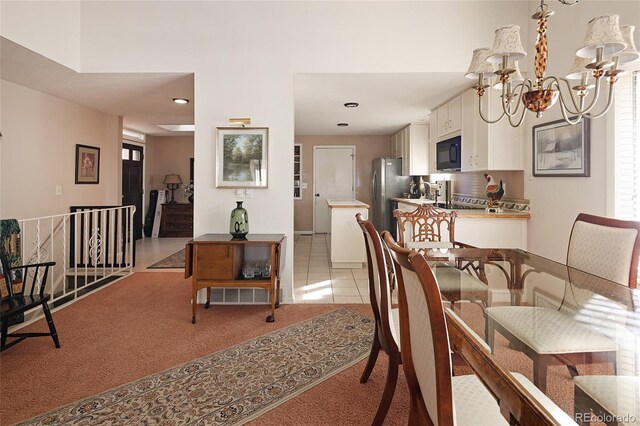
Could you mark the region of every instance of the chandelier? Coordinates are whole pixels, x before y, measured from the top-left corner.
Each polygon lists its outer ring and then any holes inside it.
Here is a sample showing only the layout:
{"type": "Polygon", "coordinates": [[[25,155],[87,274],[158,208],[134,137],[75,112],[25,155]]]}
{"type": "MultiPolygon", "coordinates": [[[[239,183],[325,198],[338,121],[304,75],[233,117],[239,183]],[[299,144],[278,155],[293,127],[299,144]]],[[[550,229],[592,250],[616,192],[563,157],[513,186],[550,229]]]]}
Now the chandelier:
{"type": "MultiPolygon", "coordinates": [[[[524,119],[527,110],[534,112],[539,117],[559,100],[563,118],[568,124],[577,124],[584,118],[599,118],[609,110],[614,98],[614,86],[619,76],[624,72],[618,67],[640,59],[640,54],[634,44],[633,34],[635,27],[631,25],[619,26],[619,15],[594,17],[588,24],[587,34],[581,47],[577,50],[573,66],[565,78],[545,76],[548,58],[547,21],[554,12],[542,1],[532,19],[537,20],[537,38],[535,46],[535,80],[524,79],[518,70],[518,62],[527,55],[521,43],[519,25],[509,25],[496,29],[493,47],[474,49],[470,66],[465,76],[478,81],[474,87],[479,98],[479,114],[485,122],[493,124],[506,116],[511,126],[518,127],[524,119]],[[493,74],[498,78],[494,88],[501,90],[502,111],[499,117],[492,119],[485,116],[482,106],[482,99],[490,85],[493,74]],[[598,113],[593,112],[603,90],[607,92],[606,104],[598,113]]],[[[565,4],[572,4],[577,1],[559,0],[565,4]]]]}

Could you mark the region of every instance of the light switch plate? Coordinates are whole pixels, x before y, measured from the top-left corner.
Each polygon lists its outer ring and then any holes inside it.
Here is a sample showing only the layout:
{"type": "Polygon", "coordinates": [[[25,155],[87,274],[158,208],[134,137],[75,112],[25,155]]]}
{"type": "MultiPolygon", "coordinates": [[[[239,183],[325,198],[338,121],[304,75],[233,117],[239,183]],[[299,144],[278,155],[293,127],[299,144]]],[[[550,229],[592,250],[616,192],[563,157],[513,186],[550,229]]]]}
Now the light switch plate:
{"type": "Polygon", "coordinates": [[[308,188],[308,184],[306,183],[302,183],[301,187],[303,188],[301,189],[306,189],[308,188]]]}
{"type": "Polygon", "coordinates": [[[239,188],[235,190],[235,192],[236,198],[240,198],[240,199],[244,198],[244,190],[240,188],[239,188]]]}
{"type": "Polygon", "coordinates": [[[247,189],[249,188],[245,189],[245,197],[248,199],[252,199],[253,197],[253,189],[247,189]]]}
{"type": "Polygon", "coordinates": [[[55,195],[57,196],[61,196],[63,193],[62,187],[61,185],[57,185],[55,188],[55,195]]]}

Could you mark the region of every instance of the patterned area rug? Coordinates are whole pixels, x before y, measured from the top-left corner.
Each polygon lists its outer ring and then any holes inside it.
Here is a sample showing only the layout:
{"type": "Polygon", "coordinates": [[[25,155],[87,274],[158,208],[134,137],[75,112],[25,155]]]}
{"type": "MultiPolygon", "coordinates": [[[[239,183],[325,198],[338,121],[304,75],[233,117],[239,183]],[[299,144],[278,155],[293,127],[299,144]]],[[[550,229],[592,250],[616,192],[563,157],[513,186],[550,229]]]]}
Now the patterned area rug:
{"type": "Polygon", "coordinates": [[[184,268],[185,264],[185,253],[183,249],[150,266],[146,269],[163,269],[184,268]]]}
{"type": "Polygon", "coordinates": [[[145,424],[216,425],[233,425],[242,424],[266,412],[358,362],[368,355],[373,335],[373,320],[361,314],[343,308],[253,339],[221,351],[51,411],[22,423],[29,425],[145,424]]]}

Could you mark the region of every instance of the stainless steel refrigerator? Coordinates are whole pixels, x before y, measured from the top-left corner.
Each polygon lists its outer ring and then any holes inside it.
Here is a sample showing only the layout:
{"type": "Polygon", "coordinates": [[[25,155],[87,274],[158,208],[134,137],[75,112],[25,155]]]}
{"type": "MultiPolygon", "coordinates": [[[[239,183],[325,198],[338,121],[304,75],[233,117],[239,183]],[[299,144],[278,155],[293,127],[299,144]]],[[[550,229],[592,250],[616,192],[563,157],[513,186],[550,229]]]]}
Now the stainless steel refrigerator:
{"type": "Polygon", "coordinates": [[[409,192],[409,188],[411,177],[407,176],[402,176],[402,159],[377,158],[373,160],[371,217],[376,229],[380,232],[387,230],[395,235],[396,230],[394,224],[392,212],[393,211],[391,198],[401,198],[403,193],[409,192]]]}

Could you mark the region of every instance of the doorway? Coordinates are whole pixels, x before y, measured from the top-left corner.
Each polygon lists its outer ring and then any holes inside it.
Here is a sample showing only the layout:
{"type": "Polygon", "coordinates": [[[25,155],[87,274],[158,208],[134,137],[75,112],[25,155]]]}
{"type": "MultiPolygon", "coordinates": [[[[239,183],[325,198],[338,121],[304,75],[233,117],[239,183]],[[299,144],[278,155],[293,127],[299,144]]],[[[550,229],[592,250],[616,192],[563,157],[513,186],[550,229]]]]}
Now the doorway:
{"type": "Polygon", "coordinates": [[[331,219],[330,210],[327,204],[327,199],[355,199],[355,146],[314,146],[313,165],[314,221],[314,233],[329,233],[331,229],[331,219]]]}
{"type": "Polygon", "coordinates": [[[134,215],[134,235],[136,241],[142,238],[142,227],[143,229],[142,216],[143,186],[143,170],[144,148],[141,146],[123,143],[122,148],[122,205],[134,205],[136,208],[134,215]]]}

